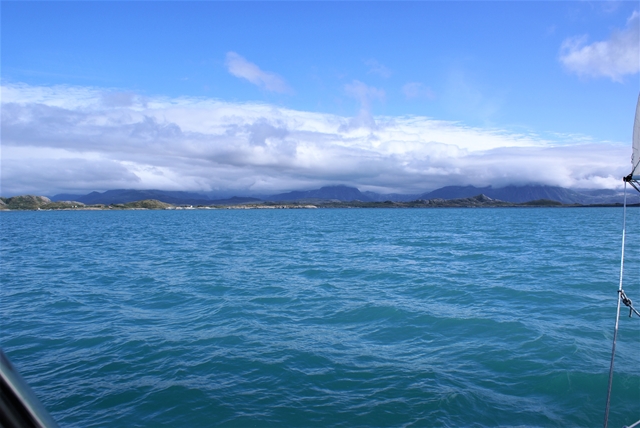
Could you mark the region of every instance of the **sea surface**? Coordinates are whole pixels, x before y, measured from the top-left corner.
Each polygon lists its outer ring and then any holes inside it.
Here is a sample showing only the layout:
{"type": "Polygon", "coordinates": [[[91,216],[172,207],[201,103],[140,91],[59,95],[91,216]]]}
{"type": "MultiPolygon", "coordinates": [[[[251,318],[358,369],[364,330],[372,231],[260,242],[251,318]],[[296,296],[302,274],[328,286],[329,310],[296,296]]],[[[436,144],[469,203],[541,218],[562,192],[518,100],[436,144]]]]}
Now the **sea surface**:
{"type": "MultiPolygon", "coordinates": [[[[62,427],[418,427],[589,427],[602,426],[616,309],[623,212],[621,208],[502,208],[494,209],[368,209],[0,212],[0,346],[62,427]]],[[[622,307],[609,426],[618,427],[640,420],[640,320],[622,307]]],[[[629,208],[624,290],[640,304],[640,209],[629,208]]]]}

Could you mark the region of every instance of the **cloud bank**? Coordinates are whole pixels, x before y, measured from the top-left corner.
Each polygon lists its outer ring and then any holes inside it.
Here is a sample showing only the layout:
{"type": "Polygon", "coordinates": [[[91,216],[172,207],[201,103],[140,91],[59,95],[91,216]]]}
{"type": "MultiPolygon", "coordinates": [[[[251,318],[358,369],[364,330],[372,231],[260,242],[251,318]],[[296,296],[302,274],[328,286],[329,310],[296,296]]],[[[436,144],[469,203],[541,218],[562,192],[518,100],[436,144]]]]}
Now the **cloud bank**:
{"type": "Polygon", "coordinates": [[[225,63],[230,74],[236,77],[248,80],[249,82],[266,90],[281,93],[291,93],[292,89],[287,85],[283,78],[274,73],[263,71],[257,65],[250,62],[235,52],[227,52],[225,63]]]}
{"type": "Polygon", "coordinates": [[[608,77],[615,81],[621,82],[625,75],[632,75],[640,72],[640,14],[635,10],[628,20],[626,29],[614,31],[608,40],[595,42],[588,45],[586,36],[575,37],[565,40],[561,47],[560,60],[567,70],[586,77],[608,77]]]}
{"type": "MultiPolygon", "coordinates": [[[[1,192],[3,196],[27,193],[50,195],[61,192],[85,192],[121,188],[209,191],[229,190],[239,194],[270,194],[297,189],[308,189],[331,184],[345,184],[383,193],[391,192],[418,193],[448,185],[496,186],[533,183],[570,187],[615,188],[629,169],[629,150],[627,146],[562,137],[544,138],[534,135],[509,133],[503,130],[471,128],[458,123],[415,116],[391,117],[368,117],[375,123],[359,123],[348,117],[288,109],[261,103],[233,103],[204,98],[143,97],[95,88],[62,86],[44,87],[16,84],[2,86],[1,192]]],[[[355,81],[344,89],[366,106],[385,95],[380,91],[355,81]]]]}

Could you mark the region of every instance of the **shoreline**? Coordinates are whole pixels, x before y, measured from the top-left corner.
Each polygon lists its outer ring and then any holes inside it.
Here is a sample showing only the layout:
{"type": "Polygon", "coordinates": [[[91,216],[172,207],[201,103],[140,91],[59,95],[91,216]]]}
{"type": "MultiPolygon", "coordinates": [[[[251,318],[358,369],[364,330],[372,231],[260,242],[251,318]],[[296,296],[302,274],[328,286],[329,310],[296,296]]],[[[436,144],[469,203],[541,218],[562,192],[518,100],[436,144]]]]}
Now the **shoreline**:
{"type": "MultiPolygon", "coordinates": [[[[231,205],[176,205],[153,199],[149,199],[124,203],[100,204],[88,205],[75,201],[60,201],[52,202],[48,197],[27,195],[8,198],[0,198],[0,211],[103,211],[136,210],[223,210],[272,209],[304,209],[353,208],[366,209],[377,208],[394,209],[417,208],[549,208],[623,207],[623,203],[585,205],[581,204],[564,204],[554,200],[542,199],[520,203],[506,202],[481,194],[473,197],[454,199],[421,199],[405,202],[395,202],[391,201],[377,202],[326,200],[308,200],[272,202],[268,201],[258,202],[249,202],[231,205]]],[[[636,203],[627,205],[631,207],[640,206],[636,203]]]]}
{"type": "MultiPolygon", "coordinates": [[[[435,209],[458,208],[622,208],[623,204],[618,203],[612,204],[595,204],[591,205],[569,204],[520,203],[480,204],[466,204],[460,203],[455,200],[450,200],[437,203],[418,203],[352,202],[333,202],[318,204],[256,204],[213,206],[179,206],[153,207],[125,206],[128,204],[116,204],[100,206],[89,205],[85,206],[78,205],[71,207],[51,207],[17,208],[1,207],[0,212],[41,211],[159,211],[206,210],[256,210],[309,209],[435,209]]],[[[640,204],[632,204],[627,207],[639,207],[640,204]]]]}

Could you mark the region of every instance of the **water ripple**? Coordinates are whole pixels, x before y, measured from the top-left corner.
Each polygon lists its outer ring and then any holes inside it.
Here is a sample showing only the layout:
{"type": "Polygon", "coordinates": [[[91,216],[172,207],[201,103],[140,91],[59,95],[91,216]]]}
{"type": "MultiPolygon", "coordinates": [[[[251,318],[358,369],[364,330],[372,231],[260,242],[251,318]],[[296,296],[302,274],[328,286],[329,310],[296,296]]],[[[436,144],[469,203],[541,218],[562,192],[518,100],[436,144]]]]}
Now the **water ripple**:
{"type": "MultiPolygon", "coordinates": [[[[621,209],[586,209],[307,210],[67,212],[0,212],[2,346],[62,426],[405,426],[591,426],[601,424],[616,300],[621,209]]],[[[640,367],[637,350],[640,337],[640,321],[626,318],[621,321],[613,396],[612,427],[628,424],[640,417],[640,367]]],[[[640,238],[640,212],[630,211],[627,293],[638,296],[640,238]]]]}

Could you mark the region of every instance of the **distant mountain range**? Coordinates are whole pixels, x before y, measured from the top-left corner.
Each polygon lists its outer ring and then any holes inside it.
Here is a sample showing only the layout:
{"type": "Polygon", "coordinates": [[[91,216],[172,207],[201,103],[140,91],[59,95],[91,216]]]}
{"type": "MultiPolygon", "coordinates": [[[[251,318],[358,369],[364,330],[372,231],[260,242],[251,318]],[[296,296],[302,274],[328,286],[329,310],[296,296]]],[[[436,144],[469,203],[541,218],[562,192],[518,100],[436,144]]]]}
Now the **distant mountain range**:
{"type": "MultiPolygon", "coordinates": [[[[608,204],[622,202],[624,196],[621,191],[606,189],[591,189],[573,190],[560,187],[535,185],[517,186],[512,185],[500,188],[494,188],[490,186],[478,188],[473,186],[448,186],[420,195],[419,199],[433,199],[438,198],[447,199],[468,198],[479,194],[483,194],[491,198],[514,203],[521,203],[541,199],[555,200],[564,204],[608,204]]],[[[640,198],[636,192],[628,192],[628,203],[640,203],[640,198]]]]}
{"type": "MultiPolygon", "coordinates": [[[[433,191],[420,194],[380,194],[373,192],[362,192],[357,188],[340,185],[338,186],[328,186],[313,190],[295,191],[257,198],[236,196],[224,199],[210,199],[207,195],[199,193],[176,191],[120,189],[103,192],[92,192],[86,195],[68,194],[59,194],[52,197],[51,201],[77,201],[88,205],[97,204],[120,204],[149,199],[154,199],[159,201],[176,205],[235,205],[243,203],[253,203],[262,201],[285,202],[343,201],[382,202],[386,201],[403,202],[418,200],[467,198],[483,194],[491,198],[507,202],[520,203],[543,199],[558,201],[564,204],[604,204],[621,203],[623,199],[622,191],[603,189],[589,189],[573,190],[560,187],[535,185],[517,186],[508,186],[500,188],[465,186],[447,186],[433,191]]],[[[628,191],[628,203],[640,203],[640,196],[635,192],[628,191]]]]}
{"type": "MultiPolygon", "coordinates": [[[[622,203],[624,195],[622,191],[606,189],[585,189],[575,190],[552,186],[533,185],[517,186],[512,185],[500,188],[467,186],[447,186],[433,191],[420,194],[381,194],[373,192],[361,192],[356,188],[344,186],[331,186],[303,192],[299,191],[272,196],[266,200],[295,200],[316,198],[346,201],[359,200],[365,202],[380,202],[384,201],[403,202],[418,200],[445,199],[446,200],[468,198],[483,194],[493,199],[501,200],[506,202],[521,203],[544,199],[557,201],[566,204],[603,204],[622,203]]],[[[627,194],[629,203],[640,203],[640,195],[631,189],[627,194]]]]}
{"type": "Polygon", "coordinates": [[[294,191],[270,196],[264,199],[275,202],[286,201],[319,200],[328,200],[351,201],[357,200],[362,201],[373,201],[375,200],[360,192],[357,188],[345,186],[326,186],[316,190],[300,191],[294,191]]]}

